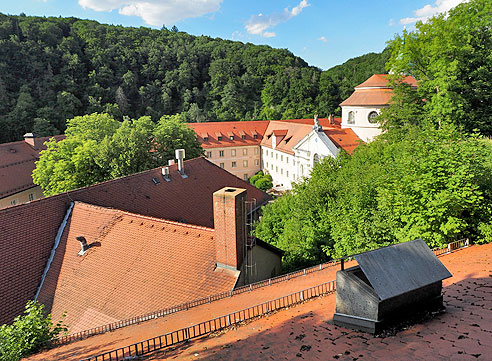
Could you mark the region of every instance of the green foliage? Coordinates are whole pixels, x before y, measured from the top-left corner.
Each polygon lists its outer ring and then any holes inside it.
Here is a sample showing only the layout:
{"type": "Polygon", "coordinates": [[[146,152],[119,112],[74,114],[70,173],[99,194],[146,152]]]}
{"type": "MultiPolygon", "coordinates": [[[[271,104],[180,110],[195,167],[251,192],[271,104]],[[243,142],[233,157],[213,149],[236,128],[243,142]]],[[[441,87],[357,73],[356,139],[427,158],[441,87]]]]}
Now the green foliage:
{"type": "Polygon", "coordinates": [[[370,58],[353,59],[345,66],[328,77],[320,69],[310,66],[287,50],[210,38],[206,36],[197,37],[172,29],[127,28],[72,18],[10,16],[0,14],[0,123],[2,127],[0,142],[21,140],[24,133],[33,131],[33,118],[44,118],[61,133],[65,132],[65,121],[78,115],[97,113],[107,113],[120,122],[126,116],[136,119],[149,115],[154,123],[164,115],[184,113],[187,121],[272,119],[312,117],[316,111],[321,117],[333,113],[346,94],[339,95],[338,76],[344,78],[344,86],[351,91],[353,87],[375,72],[382,72],[380,55],[372,54],[370,58]]]}
{"type": "Polygon", "coordinates": [[[179,148],[184,148],[188,159],[194,158],[204,154],[201,146],[195,138],[195,133],[181,120],[180,116],[163,116],[156,125],[149,117],[144,117],[134,120],[126,120],[119,122],[109,115],[95,113],[91,115],[76,117],[67,121],[66,139],[58,142],[52,139],[46,143],[47,149],[42,152],[33,174],[34,183],[40,185],[45,195],[51,195],[138,172],[165,164],[175,157],[174,151],[179,148]]]}
{"type": "Polygon", "coordinates": [[[311,263],[323,262],[327,256],[335,258],[421,237],[433,248],[466,236],[476,241],[491,239],[492,233],[490,223],[492,199],[492,143],[475,135],[463,136],[455,126],[445,125],[440,129],[428,128],[423,130],[413,126],[407,126],[401,129],[393,129],[368,145],[360,145],[351,157],[343,153],[336,159],[326,159],[314,168],[311,178],[295,186],[292,193],[279,199],[264,209],[262,218],[256,229],[256,236],[286,251],[285,259],[289,268],[296,268],[311,263]]]}
{"type": "Polygon", "coordinates": [[[43,305],[35,301],[29,301],[26,305],[24,314],[16,317],[11,325],[3,324],[0,328],[0,359],[4,361],[16,361],[35,352],[39,351],[41,347],[46,346],[61,333],[67,331],[67,327],[63,326],[61,319],[55,326],[52,322],[51,315],[45,316],[43,305]]]}
{"type": "Polygon", "coordinates": [[[259,189],[266,191],[272,188],[273,186],[273,180],[271,175],[269,174],[264,174],[263,171],[259,171],[259,172],[252,176],[249,181],[252,184],[259,189]]]}
{"type": "MultiPolygon", "coordinates": [[[[483,135],[492,135],[492,3],[487,0],[473,0],[461,4],[449,11],[449,15],[439,15],[424,23],[418,22],[415,30],[410,32],[404,31],[402,35],[397,35],[389,44],[391,51],[391,57],[387,64],[387,68],[397,74],[411,74],[419,80],[419,86],[415,94],[400,94],[420,101],[403,103],[398,109],[406,113],[403,117],[393,113],[393,108],[384,120],[389,126],[393,125],[393,120],[410,119],[423,123],[432,123],[437,126],[447,122],[462,126],[465,131],[472,132],[478,128],[483,135]]],[[[408,88],[405,93],[412,93],[408,88]]]]}

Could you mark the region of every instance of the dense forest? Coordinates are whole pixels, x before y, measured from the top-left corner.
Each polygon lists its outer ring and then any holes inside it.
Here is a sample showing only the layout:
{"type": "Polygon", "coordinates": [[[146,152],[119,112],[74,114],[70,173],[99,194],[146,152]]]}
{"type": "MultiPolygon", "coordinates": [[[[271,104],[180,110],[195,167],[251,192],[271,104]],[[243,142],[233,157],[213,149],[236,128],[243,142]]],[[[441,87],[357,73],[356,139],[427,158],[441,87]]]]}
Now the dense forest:
{"type": "Polygon", "coordinates": [[[368,54],[326,71],[308,65],[305,61],[286,50],[202,36],[193,36],[175,29],[131,28],[101,24],[93,21],[70,18],[11,16],[0,14],[0,142],[19,140],[25,132],[35,131],[39,136],[64,132],[66,119],[95,112],[105,112],[120,120],[148,116],[155,122],[163,115],[182,113],[187,121],[271,119],[312,117],[315,112],[322,116],[339,112],[338,104],[350,94],[353,87],[375,73],[384,72],[384,64],[389,57],[389,51],[378,54],[368,54]]]}

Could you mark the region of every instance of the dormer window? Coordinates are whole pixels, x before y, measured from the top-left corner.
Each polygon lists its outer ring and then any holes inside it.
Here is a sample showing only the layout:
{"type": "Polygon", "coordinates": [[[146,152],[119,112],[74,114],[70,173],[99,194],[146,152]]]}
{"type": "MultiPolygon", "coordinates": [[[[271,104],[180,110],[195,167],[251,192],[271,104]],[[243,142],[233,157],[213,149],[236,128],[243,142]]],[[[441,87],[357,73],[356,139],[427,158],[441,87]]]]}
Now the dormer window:
{"type": "Polygon", "coordinates": [[[205,137],[203,138],[204,142],[208,142],[209,140],[209,138],[207,137],[205,137]]]}
{"type": "Polygon", "coordinates": [[[247,137],[243,134],[241,137],[242,140],[243,138],[243,140],[247,137]]]}
{"type": "Polygon", "coordinates": [[[232,135],[230,136],[229,137],[230,140],[234,140],[234,136],[232,135]]]}
{"type": "Polygon", "coordinates": [[[222,141],[222,136],[218,136],[217,140],[218,138],[218,141],[222,141]]]}
{"type": "Polygon", "coordinates": [[[375,111],[373,111],[369,113],[368,118],[369,123],[373,124],[377,122],[378,113],[375,111]]]}
{"type": "Polygon", "coordinates": [[[354,124],[355,122],[355,115],[353,111],[350,111],[348,114],[348,118],[347,123],[350,124],[354,124]]]}
{"type": "Polygon", "coordinates": [[[256,139],[258,138],[257,134],[253,134],[253,138],[256,139]]]}

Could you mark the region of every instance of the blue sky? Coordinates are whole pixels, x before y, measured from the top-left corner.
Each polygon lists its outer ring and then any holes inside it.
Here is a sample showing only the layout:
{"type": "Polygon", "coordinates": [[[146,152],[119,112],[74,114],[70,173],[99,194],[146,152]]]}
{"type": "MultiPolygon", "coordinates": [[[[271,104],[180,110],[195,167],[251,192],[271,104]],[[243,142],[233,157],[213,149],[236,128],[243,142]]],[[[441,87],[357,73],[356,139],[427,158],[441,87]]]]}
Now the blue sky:
{"type": "Polygon", "coordinates": [[[120,0],[0,0],[0,13],[17,15],[23,11],[26,15],[45,16],[70,16],[126,26],[145,26],[155,28],[177,26],[179,30],[195,35],[206,35],[256,44],[265,44],[277,48],[286,48],[312,65],[325,69],[344,62],[349,59],[370,52],[379,52],[383,50],[387,41],[403,30],[404,26],[411,29],[417,20],[424,20],[440,12],[444,12],[455,6],[464,0],[297,0],[120,0]]]}

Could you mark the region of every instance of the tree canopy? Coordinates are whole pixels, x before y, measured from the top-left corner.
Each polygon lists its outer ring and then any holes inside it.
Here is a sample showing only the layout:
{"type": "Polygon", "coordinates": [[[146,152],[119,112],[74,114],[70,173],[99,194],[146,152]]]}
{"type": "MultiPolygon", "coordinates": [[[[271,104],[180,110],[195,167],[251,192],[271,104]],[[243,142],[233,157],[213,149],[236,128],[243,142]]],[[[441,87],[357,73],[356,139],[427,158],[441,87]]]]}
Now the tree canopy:
{"type": "Polygon", "coordinates": [[[477,129],[484,135],[492,136],[492,3],[487,0],[475,0],[461,4],[446,13],[435,17],[424,23],[418,22],[414,31],[405,31],[388,43],[392,54],[386,68],[396,74],[411,74],[419,81],[419,87],[415,90],[405,87],[399,91],[399,107],[391,107],[384,118],[386,126],[398,126],[404,123],[431,123],[438,126],[446,121],[462,127],[464,131],[471,132],[477,129]]]}
{"type": "Polygon", "coordinates": [[[90,115],[76,117],[67,121],[66,138],[58,142],[53,138],[47,142],[47,149],[42,152],[33,174],[34,183],[40,185],[45,195],[51,195],[138,172],[155,167],[165,165],[169,159],[174,159],[176,149],[184,148],[188,159],[203,155],[203,150],[195,137],[195,133],[188,126],[179,115],[171,116],[163,116],[157,123],[153,123],[149,117],[143,117],[133,120],[116,121],[111,115],[94,113],[90,115]]]}
{"type": "Polygon", "coordinates": [[[79,115],[106,112],[121,122],[126,115],[134,120],[147,115],[156,123],[163,115],[183,114],[187,121],[228,120],[239,120],[312,117],[315,112],[325,117],[335,111],[346,93],[340,96],[337,81],[341,77],[345,93],[375,72],[384,72],[384,67],[379,54],[373,54],[363,60],[352,59],[347,66],[339,67],[334,78],[286,50],[202,36],[196,37],[176,30],[122,27],[73,18],[50,17],[10,16],[0,14],[0,129],[0,142],[21,140],[23,134],[35,128],[43,133],[64,133],[66,125],[65,121],[79,115]]]}
{"type": "Polygon", "coordinates": [[[327,158],[314,168],[311,177],[296,185],[292,193],[278,199],[272,204],[264,208],[263,215],[256,229],[256,236],[286,251],[285,259],[288,269],[321,262],[331,257],[335,258],[417,238],[423,238],[432,249],[463,237],[470,237],[475,241],[490,240],[492,201],[492,142],[475,135],[463,135],[454,125],[445,125],[440,129],[428,128],[424,130],[411,126],[389,132],[371,143],[359,146],[352,156],[341,154],[337,159],[327,158]]]}

